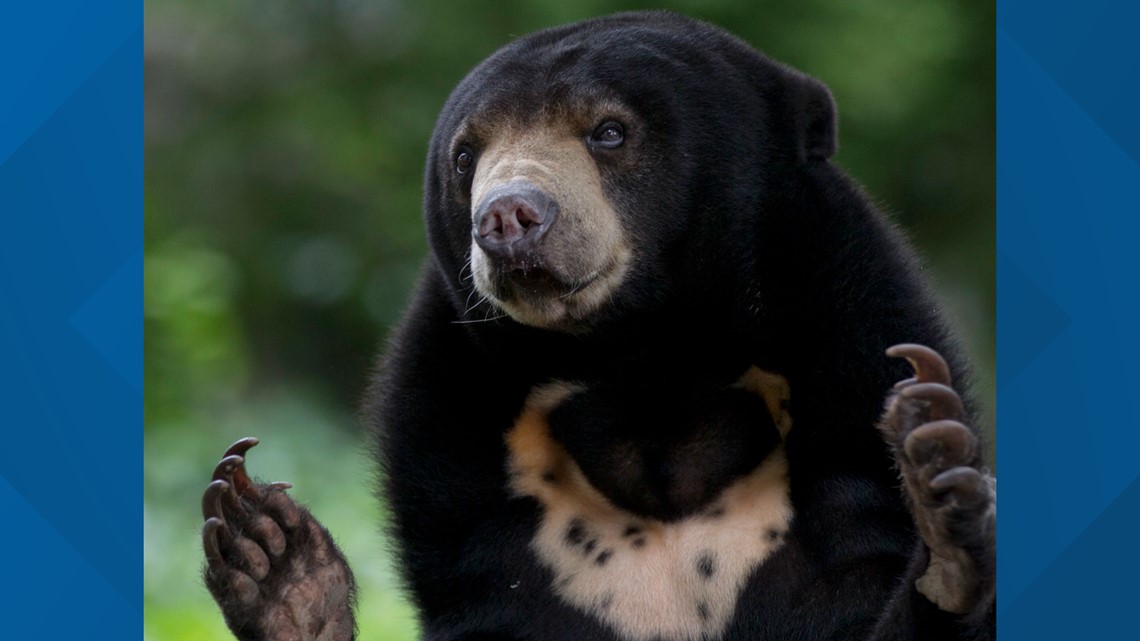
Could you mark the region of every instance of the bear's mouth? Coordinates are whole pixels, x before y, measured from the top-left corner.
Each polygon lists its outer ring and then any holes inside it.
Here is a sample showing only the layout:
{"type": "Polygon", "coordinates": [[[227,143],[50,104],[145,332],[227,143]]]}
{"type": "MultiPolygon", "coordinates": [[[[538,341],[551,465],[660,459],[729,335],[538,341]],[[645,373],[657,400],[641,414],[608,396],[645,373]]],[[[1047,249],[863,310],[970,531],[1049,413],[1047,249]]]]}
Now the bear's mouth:
{"type": "Polygon", "coordinates": [[[569,300],[577,293],[583,291],[599,278],[601,270],[583,279],[568,279],[543,266],[495,270],[498,274],[494,279],[496,298],[505,301],[513,301],[524,304],[528,302],[540,303],[553,298],[569,300]]]}
{"type": "Polygon", "coordinates": [[[520,323],[536,327],[566,331],[571,331],[590,316],[612,294],[614,289],[625,275],[627,260],[612,260],[603,268],[594,270],[583,278],[573,279],[565,277],[546,265],[533,265],[523,269],[488,265],[488,269],[476,270],[475,287],[496,306],[520,323]]]}

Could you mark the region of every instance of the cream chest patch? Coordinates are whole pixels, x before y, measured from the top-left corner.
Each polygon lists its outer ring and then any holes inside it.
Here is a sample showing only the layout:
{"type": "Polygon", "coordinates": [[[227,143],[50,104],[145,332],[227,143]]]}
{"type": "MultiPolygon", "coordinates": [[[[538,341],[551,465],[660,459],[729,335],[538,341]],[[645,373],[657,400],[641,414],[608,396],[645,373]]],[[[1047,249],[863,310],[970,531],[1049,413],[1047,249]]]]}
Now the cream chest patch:
{"type": "MultiPolygon", "coordinates": [[[[517,495],[535,497],[543,508],[543,517],[531,545],[538,557],[555,575],[553,590],[566,602],[594,615],[630,640],[710,638],[720,633],[731,619],[739,595],[752,571],[781,546],[793,515],[788,495],[787,459],[780,445],[754,471],[730,485],[705,513],[669,523],[639,518],[614,506],[592,486],[564,449],[551,437],[546,417],[550,410],[576,390],[573,385],[553,384],[534,391],[507,439],[511,490],[517,495]]],[[[784,378],[752,368],[738,384],[764,397],[783,435],[791,426],[787,411],[788,389],[784,378]]]]}

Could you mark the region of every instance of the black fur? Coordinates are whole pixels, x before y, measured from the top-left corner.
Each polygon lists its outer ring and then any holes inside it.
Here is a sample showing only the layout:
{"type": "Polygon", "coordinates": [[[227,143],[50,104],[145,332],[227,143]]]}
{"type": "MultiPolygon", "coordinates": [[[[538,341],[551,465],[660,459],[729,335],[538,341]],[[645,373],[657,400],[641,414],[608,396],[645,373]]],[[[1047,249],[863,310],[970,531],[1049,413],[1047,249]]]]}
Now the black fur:
{"type": "Polygon", "coordinates": [[[643,383],[654,378],[643,374],[641,379],[623,386],[597,385],[568,399],[551,413],[549,420],[553,436],[568,452],[592,484],[614,504],[634,514],[665,521],[683,518],[702,510],[732,482],[756,468],[781,440],[765,403],[753,394],[737,389],[694,390],[678,388],[675,382],[643,383]]]}
{"type": "MultiPolygon", "coordinates": [[[[912,587],[925,567],[925,549],[917,538],[890,451],[876,429],[891,384],[910,375],[907,364],[883,355],[888,345],[921,342],[946,356],[956,381],[966,380],[964,365],[906,244],[853,181],[828,160],[836,147],[835,109],[821,83],[763,57],[745,43],[710,26],[664,12],[620,15],[541,32],[508,45],[474,70],[455,90],[440,116],[427,160],[425,214],[432,252],[411,306],[381,365],[364,413],[376,432],[401,567],[428,639],[617,639],[610,630],[555,597],[550,573],[538,564],[528,546],[540,514],[534,501],[508,496],[503,436],[533,386],[555,379],[591,382],[598,389],[671,389],[679,383],[697,389],[731,379],[749,365],[781,373],[792,387],[794,425],[787,442],[795,518],[789,532],[756,532],[786,541],[750,579],[723,639],[993,639],[993,603],[964,618],[939,611],[912,587]],[[472,238],[468,185],[453,171],[452,136],[462,118],[476,112],[528,113],[547,103],[617,95],[640,119],[622,161],[599,161],[605,190],[632,236],[639,259],[610,303],[587,321],[561,332],[527,328],[508,318],[466,323],[500,314],[482,305],[467,312],[473,284],[462,276],[472,238]]],[[[660,488],[628,499],[630,508],[651,514],[668,509],[649,500],[668,493],[660,488]]],[[[693,571],[715,573],[715,558],[701,559],[693,571]]],[[[592,454],[587,443],[577,449],[587,470],[592,454]]]]}

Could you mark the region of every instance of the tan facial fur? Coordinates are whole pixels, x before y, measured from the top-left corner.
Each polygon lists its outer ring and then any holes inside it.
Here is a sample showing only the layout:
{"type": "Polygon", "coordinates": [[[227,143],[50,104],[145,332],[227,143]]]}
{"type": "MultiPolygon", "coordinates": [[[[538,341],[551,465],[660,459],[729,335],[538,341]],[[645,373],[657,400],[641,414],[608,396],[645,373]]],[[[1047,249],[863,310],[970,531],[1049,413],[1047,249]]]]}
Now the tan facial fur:
{"type": "MultiPolygon", "coordinates": [[[[787,461],[782,445],[772,452],[756,470],[727,488],[706,513],[667,523],[636,517],[614,506],[588,482],[581,470],[550,434],[546,418],[550,410],[576,391],[576,387],[556,382],[533,392],[513,429],[508,434],[510,488],[516,495],[535,497],[543,507],[543,517],[531,545],[541,562],[555,574],[553,588],[564,601],[598,618],[626,638],[639,641],[660,638],[688,640],[716,637],[730,620],[739,595],[751,573],[782,545],[793,514],[788,495],[787,461]]],[[[783,433],[790,427],[786,381],[782,377],[752,368],[738,384],[763,395],[783,433]]]]}
{"type": "Polygon", "coordinates": [[[485,252],[473,241],[471,266],[478,291],[521,323],[546,328],[568,319],[582,319],[603,305],[622,282],[632,257],[616,212],[605,196],[600,175],[583,139],[567,126],[559,125],[557,117],[549,117],[547,124],[503,125],[495,128],[487,146],[479,158],[472,184],[471,200],[472,210],[493,187],[512,181],[527,181],[559,202],[560,215],[543,239],[542,254],[546,269],[571,286],[569,294],[558,296],[521,296],[501,301],[492,287],[491,265],[485,252]]]}

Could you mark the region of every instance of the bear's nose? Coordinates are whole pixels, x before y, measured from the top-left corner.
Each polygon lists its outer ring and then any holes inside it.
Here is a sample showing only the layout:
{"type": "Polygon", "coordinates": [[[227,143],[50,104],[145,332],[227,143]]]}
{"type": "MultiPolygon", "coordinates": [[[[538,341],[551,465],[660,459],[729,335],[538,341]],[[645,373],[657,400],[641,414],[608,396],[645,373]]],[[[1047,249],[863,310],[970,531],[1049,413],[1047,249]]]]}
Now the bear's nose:
{"type": "Polygon", "coordinates": [[[490,257],[499,259],[520,257],[524,254],[534,250],[557,218],[559,207],[556,201],[541,190],[526,182],[514,181],[493,187],[477,206],[473,216],[473,235],[476,242],[490,257]]]}

